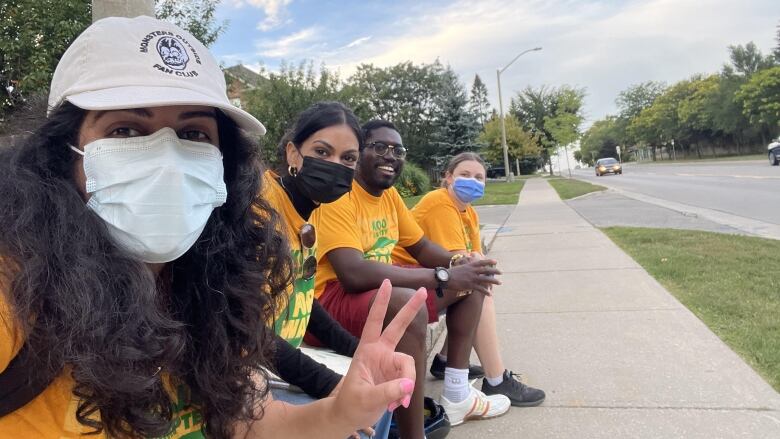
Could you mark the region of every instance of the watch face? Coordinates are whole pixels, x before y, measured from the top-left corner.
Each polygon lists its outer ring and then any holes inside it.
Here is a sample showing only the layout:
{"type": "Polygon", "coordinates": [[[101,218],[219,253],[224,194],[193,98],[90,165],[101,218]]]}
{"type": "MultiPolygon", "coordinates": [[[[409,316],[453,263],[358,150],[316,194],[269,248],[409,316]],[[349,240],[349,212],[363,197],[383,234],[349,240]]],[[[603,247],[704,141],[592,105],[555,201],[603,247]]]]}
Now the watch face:
{"type": "Polygon", "coordinates": [[[437,279],[442,282],[447,282],[449,279],[449,272],[445,269],[440,269],[436,271],[437,279]]]}

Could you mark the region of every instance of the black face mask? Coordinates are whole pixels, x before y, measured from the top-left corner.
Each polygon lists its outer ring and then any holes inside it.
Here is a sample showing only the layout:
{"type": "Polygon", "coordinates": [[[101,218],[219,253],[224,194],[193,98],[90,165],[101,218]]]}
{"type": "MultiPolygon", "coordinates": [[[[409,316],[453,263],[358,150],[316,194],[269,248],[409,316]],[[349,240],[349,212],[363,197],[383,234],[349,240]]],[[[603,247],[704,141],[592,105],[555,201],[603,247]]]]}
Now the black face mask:
{"type": "Polygon", "coordinates": [[[350,191],[354,174],[354,169],[346,166],[328,161],[305,156],[303,160],[302,168],[298,171],[294,178],[295,185],[301,194],[314,201],[320,203],[329,203],[335,201],[343,195],[350,191]]]}

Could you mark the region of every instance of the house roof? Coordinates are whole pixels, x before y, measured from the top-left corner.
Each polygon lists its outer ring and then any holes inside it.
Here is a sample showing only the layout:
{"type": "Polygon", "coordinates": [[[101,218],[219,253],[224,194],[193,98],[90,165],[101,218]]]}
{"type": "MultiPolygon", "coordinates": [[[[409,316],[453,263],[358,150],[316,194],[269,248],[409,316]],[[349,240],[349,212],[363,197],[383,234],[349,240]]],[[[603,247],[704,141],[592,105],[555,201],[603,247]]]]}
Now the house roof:
{"type": "Polygon", "coordinates": [[[223,69],[225,70],[223,71],[229,76],[252,88],[259,86],[266,78],[241,64],[240,64],[223,69]]]}

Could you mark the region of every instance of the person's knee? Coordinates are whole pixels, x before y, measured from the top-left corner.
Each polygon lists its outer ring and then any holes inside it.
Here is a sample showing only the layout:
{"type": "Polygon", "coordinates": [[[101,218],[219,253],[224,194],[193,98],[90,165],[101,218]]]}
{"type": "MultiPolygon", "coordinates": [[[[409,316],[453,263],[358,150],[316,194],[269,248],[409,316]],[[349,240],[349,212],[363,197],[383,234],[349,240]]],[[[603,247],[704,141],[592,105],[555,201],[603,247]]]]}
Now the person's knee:
{"type": "MultiPolygon", "coordinates": [[[[427,334],[428,310],[424,304],[416,313],[406,330],[404,337],[405,339],[419,340],[421,345],[424,345],[427,334]]],[[[411,298],[415,294],[415,290],[407,288],[393,287],[387,314],[386,321],[391,320],[411,298]]]]}
{"type": "Polygon", "coordinates": [[[457,303],[458,307],[463,307],[465,311],[472,315],[480,315],[484,303],[485,295],[481,293],[477,292],[473,292],[469,294],[462,297],[457,303]]]}
{"type": "Polygon", "coordinates": [[[476,325],[478,325],[482,311],[484,295],[480,293],[474,292],[464,297],[455,304],[448,307],[447,315],[451,315],[451,308],[456,305],[458,318],[452,321],[454,319],[447,319],[449,332],[471,332],[476,325]]]}

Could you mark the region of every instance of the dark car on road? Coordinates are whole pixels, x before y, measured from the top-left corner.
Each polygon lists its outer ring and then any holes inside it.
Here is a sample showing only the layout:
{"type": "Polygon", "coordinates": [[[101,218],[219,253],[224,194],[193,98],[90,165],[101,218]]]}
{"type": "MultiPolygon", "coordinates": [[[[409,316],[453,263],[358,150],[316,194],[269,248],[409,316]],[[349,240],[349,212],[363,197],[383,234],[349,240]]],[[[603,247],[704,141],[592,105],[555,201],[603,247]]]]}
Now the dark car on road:
{"type": "Polygon", "coordinates": [[[492,179],[504,178],[506,176],[505,169],[503,166],[491,166],[487,168],[486,174],[487,178],[492,179]]]}
{"type": "Polygon", "coordinates": [[[622,167],[620,163],[614,158],[603,158],[596,161],[595,166],[595,172],[596,176],[602,176],[606,174],[613,174],[617,175],[622,174],[622,167]]]}
{"type": "Polygon", "coordinates": [[[780,137],[776,139],[768,145],[768,158],[770,165],[774,166],[778,166],[780,163],[780,137]]]}

